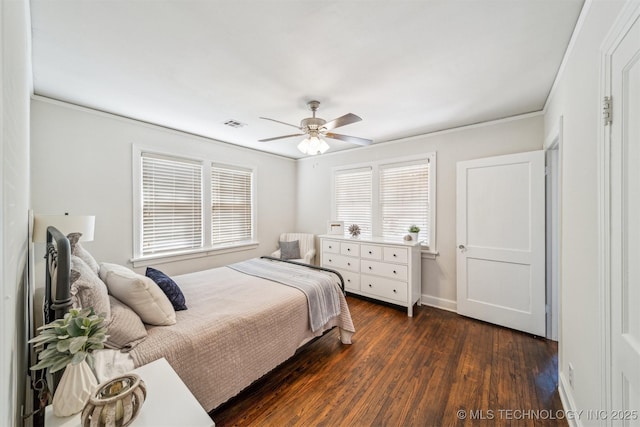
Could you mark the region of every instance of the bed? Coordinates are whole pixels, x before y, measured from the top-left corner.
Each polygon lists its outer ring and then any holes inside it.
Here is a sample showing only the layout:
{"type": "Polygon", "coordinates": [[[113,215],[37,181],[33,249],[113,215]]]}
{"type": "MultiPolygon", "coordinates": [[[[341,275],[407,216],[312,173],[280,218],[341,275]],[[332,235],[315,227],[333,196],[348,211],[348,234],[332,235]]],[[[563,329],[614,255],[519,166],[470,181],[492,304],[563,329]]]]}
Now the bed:
{"type": "MultiPolygon", "coordinates": [[[[333,270],[296,263],[284,263],[269,256],[228,266],[176,276],[170,278],[182,293],[188,309],[174,311],[174,323],[163,299],[164,311],[157,320],[158,312],[153,312],[155,326],[146,322],[146,312],[158,301],[157,288],[151,301],[141,304],[121,291],[133,289],[129,282],[117,284],[111,274],[140,276],[124,267],[101,263],[96,273],[107,287],[109,301],[108,342],[111,350],[101,350],[96,356],[99,379],[151,362],[162,357],[166,358],[203,407],[210,412],[295,354],[297,349],[331,329],[338,327],[341,342],[348,345],[355,330],[344,295],[344,284],[340,275],[333,270]],[[291,280],[304,283],[300,286],[283,283],[291,280]],[[137,318],[145,321],[141,330],[137,318]]],[[[90,256],[77,242],[69,239],[53,227],[49,227],[47,241],[47,280],[45,292],[45,322],[61,317],[73,306],[84,306],[97,297],[95,289],[89,297],[83,296],[86,288],[78,278],[79,260],[90,256]]],[[[104,301],[104,290],[100,286],[99,297],[104,301]]],[[[174,303],[169,292],[168,299],[174,303]]],[[[82,267],[91,266],[91,261],[82,267]]]]}

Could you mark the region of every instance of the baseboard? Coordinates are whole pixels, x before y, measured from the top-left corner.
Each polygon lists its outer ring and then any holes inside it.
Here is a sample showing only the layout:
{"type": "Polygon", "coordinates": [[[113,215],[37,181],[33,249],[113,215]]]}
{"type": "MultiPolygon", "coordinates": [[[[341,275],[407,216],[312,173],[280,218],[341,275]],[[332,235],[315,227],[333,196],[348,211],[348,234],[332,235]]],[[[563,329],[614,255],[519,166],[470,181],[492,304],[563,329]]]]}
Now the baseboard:
{"type": "Polygon", "coordinates": [[[565,419],[570,427],[583,427],[582,419],[578,416],[579,412],[576,407],[571,388],[563,373],[559,373],[559,383],[558,388],[559,394],[565,415],[565,419]],[[570,415],[577,415],[575,416],[568,416],[570,415]]]}
{"type": "Polygon", "coordinates": [[[425,305],[453,312],[457,312],[457,302],[455,301],[423,294],[421,297],[421,303],[425,305]]]}

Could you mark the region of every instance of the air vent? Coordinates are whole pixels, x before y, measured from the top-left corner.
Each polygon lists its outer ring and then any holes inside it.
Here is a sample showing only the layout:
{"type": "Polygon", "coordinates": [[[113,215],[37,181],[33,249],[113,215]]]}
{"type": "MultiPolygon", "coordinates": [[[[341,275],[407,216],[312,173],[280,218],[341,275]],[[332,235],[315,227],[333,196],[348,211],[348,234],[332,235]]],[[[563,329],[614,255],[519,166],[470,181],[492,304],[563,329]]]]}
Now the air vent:
{"type": "Polygon", "coordinates": [[[223,124],[234,128],[240,128],[246,126],[246,124],[244,123],[242,123],[236,120],[231,119],[226,121],[223,124]]]}

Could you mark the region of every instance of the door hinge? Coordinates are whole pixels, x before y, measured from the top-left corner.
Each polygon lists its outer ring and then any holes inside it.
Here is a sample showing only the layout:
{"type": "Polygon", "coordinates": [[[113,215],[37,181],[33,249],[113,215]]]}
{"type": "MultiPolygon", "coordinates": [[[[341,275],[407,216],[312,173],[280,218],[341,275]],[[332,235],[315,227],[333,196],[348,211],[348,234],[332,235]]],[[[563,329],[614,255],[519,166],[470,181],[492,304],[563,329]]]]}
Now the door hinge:
{"type": "Polygon", "coordinates": [[[612,122],[612,100],[610,96],[605,96],[603,100],[603,122],[604,126],[610,125],[612,122]]]}

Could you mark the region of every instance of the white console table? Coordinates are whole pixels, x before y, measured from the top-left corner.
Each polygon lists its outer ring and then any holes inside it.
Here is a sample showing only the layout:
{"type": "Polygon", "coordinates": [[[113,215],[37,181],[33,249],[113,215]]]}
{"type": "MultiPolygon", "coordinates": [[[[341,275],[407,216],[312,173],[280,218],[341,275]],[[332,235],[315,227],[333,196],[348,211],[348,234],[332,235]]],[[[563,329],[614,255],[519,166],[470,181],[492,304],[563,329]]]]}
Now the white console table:
{"type": "Polygon", "coordinates": [[[408,316],[412,317],[414,303],[420,305],[421,289],[421,251],[419,242],[411,241],[390,241],[379,238],[360,238],[356,239],[333,235],[321,235],[321,265],[338,271],[344,278],[346,291],[406,307],[408,316]]]}
{"type": "MultiPolygon", "coordinates": [[[[154,427],[176,427],[180,426],[201,427],[214,427],[215,424],[166,360],[162,358],[131,371],[140,376],[147,386],[147,396],[139,414],[129,426],[133,427],[149,426],[154,427]]],[[[45,427],[76,427],[81,425],[81,413],[68,417],[61,418],[55,416],[50,405],[46,408],[45,417],[45,427]]]]}

